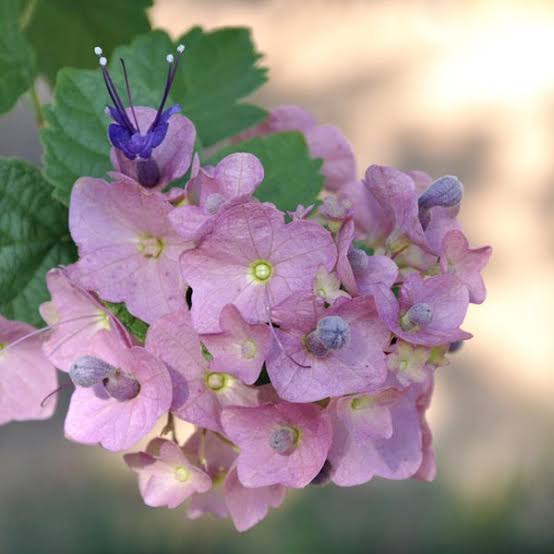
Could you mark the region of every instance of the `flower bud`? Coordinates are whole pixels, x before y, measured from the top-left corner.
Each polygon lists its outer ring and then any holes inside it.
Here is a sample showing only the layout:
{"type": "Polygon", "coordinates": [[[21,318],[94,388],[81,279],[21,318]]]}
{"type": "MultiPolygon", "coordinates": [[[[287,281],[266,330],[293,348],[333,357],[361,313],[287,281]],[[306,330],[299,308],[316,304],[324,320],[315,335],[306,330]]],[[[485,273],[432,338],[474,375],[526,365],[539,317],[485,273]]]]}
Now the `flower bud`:
{"type": "Polygon", "coordinates": [[[205,208],[206,212],[210,214],[216,214],[219,210],[221,206],[225,201],[225,197],[218,193],[214,193],[209,195],[206,199],[205,208]]]}
{"type": "Polygon", "coordinates": [[[333,350],[338,350],[343,348],[350,338],[350,329],[348,324],[342,317],[335,315],[322,318],[318,323],[316,331],[317,332],[317,336],[326,348],[333,350]]]}
{"type": "Polygon", "coordinates": [[[403,330],[408,331],[415,330],[415,328],[425,327],[427,325],[432,322],[433,314],[432,309],[430,305],[426,303],[416,303],[401,317],[400,324],[403,330]]]}
{"type": "Polygon", "coordinates": [[[327,354],[329,350],[321,341],[318,336],[317,331],[313,331],[307,335],[305,339],[305,343],[306,347],[310,353],[317,357],[322,357],[327,354]]]}
{"type": "Polygon", "coordinates": [[[159,183],[161,175],[158,164],[152,157],[148,159],[139,159],[136,166],[138,182],[145,188],[149,189],[155,187],[159,183]]]}
{"type": "Polygon", "coordinates": [[[448,352],[451,353],[455,353],[459,351],[462,347],[463,345],[463,341],[456,341],[449,344],[448,352]]]}
{"type": "Polygon", "coordinates": [[[106,390],[111,397],[117,400],[123,401],[135,398],[140,393],[140,382],[133,377],[125,375],[120,372],[118,372],[104,380],[104,385],[106,390]]]}
{"type": "Polygon", "coordinates": [[[299,434],[297,430],[291,427],[278,427],[280,428],[274,429],[270,437],[270,445],[273,450],[282,455],[290,454],[296,447],[299,436],[299,434]]]}
{"type": "Polygon", "coordinates": [[[354,274],[358,274],[368,267],[368,257],[366,253],[361,249],[355,248],[351,248],[349,251],[347,256],[353,272],[354,274]]]}
{"type": "Polygon", "coordinates": [[[419,210],[427,210],[433,207],[439,206],[446,207],[451,207],[459,204],[462,199],[463,193],[463,186],[457,177],[448,175],[440,178],[433,182],[430,186],[418,199],[419,210]]]}
{"type": "Polygon", "coordinates": [[[69,371],[69,375],[73,383],[77,386],[88,388],[115,374],[116,369],[106,362],[98,358],[91,356],[82,356],[75,361],[71,366],[69,371]]]}

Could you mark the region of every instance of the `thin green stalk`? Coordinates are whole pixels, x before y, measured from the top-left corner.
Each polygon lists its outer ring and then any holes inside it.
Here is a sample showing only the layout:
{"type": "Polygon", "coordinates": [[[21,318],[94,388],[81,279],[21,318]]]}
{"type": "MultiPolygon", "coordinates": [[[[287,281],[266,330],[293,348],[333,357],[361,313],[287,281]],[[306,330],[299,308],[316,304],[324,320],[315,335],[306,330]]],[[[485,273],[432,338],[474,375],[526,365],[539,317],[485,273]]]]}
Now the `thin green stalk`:
{"type": "Polygon", "coordinates": [[[20,17],[20,25],[23,32],[29,25],[38,3],[38,0],[30,0],[24,11],[22,13],[20,17]]]}
{"type": "Polygon", "coordinates": [[[37,124],[39,128],[43,127],[45,123],[45,120],[40,101],[37,91],[36,86],[36,81],[34,81],[29,91],[32,103],[35,113],[37,124]]]}

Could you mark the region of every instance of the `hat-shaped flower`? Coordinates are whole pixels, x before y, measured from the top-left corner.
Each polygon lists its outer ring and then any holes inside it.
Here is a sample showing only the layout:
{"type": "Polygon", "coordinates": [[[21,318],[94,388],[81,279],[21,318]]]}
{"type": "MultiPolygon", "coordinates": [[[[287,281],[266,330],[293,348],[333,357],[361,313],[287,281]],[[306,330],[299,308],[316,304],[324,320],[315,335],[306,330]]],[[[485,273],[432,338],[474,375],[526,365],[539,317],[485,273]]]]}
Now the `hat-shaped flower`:
{"type": "Polygon", "coordinates": [[[357,392],[381,385],[385,380],[387,373],[383,349],[388,345],[390,334],[388,327],[380,320],[373,298],[361,297],[353,299],[340,298],[327,310],[316,302],[311,302],[312,310],[299,319],[296,315],[294,306],[301,303],[295,296],[292,301],[287,301],[274,309],[280,326],[276,332],[283,347],[276,344],[267,360],[267,369],[272,383],[280,397],[292,402],[308,402],[357,392]]]}
{"type": "Polygon", "coordinates": [[[129,348],[104,330],[97,334],[87,350],[87,355],[75,360],[70,375],[77,386],[72,396],[65,423],[65,433],[67,438],[85,444],[99,444],[108,450],[118,451],[130,448],[149,432],[154,426],[159,417],[168,412],[172,399],[172,391],[171,380],[164,364],[143,348],[136,346],[129,348]]]}
{"type": "Polygon", "coordinates": [[[240,449],[237,461],[238,478],[245,487],[258,487],[279,484],[294,488],[302,488],[311,482],[320,471],[324,463],[331,443],[332,433],[327,414],[318,406],[310,404],[291,404],[286,401],[252,408],[244,407],[231,407],[224,410],[221,417],[225,433],[240,449]]]}
{"type": "Polygon", "coordinates": [[[55,369],[42,352],[43,340],[39,331],[26,323],[8,320],[0,315],[0,425],[13,421],[37,420],[49,418],[54,412],[56,404],[54,399],[48,402],[42,402],[57,386],[57,377],[55,369]]]}
{"type": "Polygon", "coordinates": [[[163,188],[167,183],[184,175],[190,166],[196,135],[194,126],[187,118],[177,114],[181,108],[176,104],[164,111],[165,105],[177,72],[179,59],[184,50],[184,46],[180,44],[177,48],[177,57],[170,53],[166,58],[169,65],[167,77],[161,100],[157,109],[146,107],[137,107],[133,105],[130,85],[125,63],[123,59],[121,61],[129,104],[126,108],[107,68],[107,59],[103,56],[101,47],[95,48],[109,96],[114,105],[106,108],[114,122],[109,126],[108,137],[113,146],[111,153],[111,157],[115,170],[111,175],[116,181],[129,180],[139,184],[146,189],[163,188]]]}
{"type": "Polygon", "coordinates": [[[257,380],[272,344],[272,335],[269,327],[264,324],[250,324],[244,319],[236,306],[229,304],[222,309],[219,322],[222,333],[205,334],[200,337],[214,359],[210,363],[210,369],[214,371],[227,372],[237,377],[247,384],[252,384],[257,380]]]}
{"type": "Polygon", "coordinates": [[[202,333],[219,332],[219,315],[225,305],[233,303],[250,323],[267,322],[269,308],[277,304],[296,291],[310,291],[318,268],[322,265],[329,271],[333,268],[336,260],[336,247],[329,232],[313,221],[294,221],[285,225],[283,214],[272,205],[252,202],[234,206],[218,215],[211,233],[204,238],[196,248],[181,255],[181,268],[183,276],[193,289],[192,300],[192,316],[196,329],[202,333]]]}
{"type": "Polygon", "coordinates": [[[138,474],[139,489],[146,505],[153,507],[161,507],[176,508],[195,493],[204,493],[211,488],[212,482],[209,476],[201,469],[190,462],[185,455],[182,449],[174,442],[156,437],[149,443],[145,452],[127,454],[123,457],[128,466],[138,474]]]}
{"type": "Polygon", "coordinates": [[[149,329],[146,339],[146,348],[166,364],[170,370],[175,390],[183,386],[185,390],[178,393],[180,402],[174,402],[171,410],[181,419],[215,431],[221,431],[220,414],[223,407],[231,405],[254,406],[258,404],[258,391],[254,388],[248,387],[230,373],[214,371],[210,370],[208,358],[203,355],[200,339],[192,324],[189,310],[181,310],[158,319],[149,329]]]}
{"type": "Polygon", "coordinates": [[[163,315],[185,306],[186,285],[181,276],[178,265],[179,256],[190,245],[177,235],[168,219],[168,214],[174,207],[160,195],[146,195],[136,184],[125,182],[109,184],[99,179],[81,178],[74,185],[71,198],[69,221],[71,234],[79,249],[80,259],[71,269],[70,277],[83,287],[97,292],[102,299],[112,302],[125,302],[128,309],[135,316],[149,323],[163,315]]]}
{"type": "Polygon", "coordinates": [[[341,486],[350,486],[362,484],[377,476],[389,479],[405,479],[413,476],[419,469],[423,460],[422,415],[419,410],[418,399],[422,392],[422,387],[413,386],[402,392],[391,389],[385,389],[379,392],[340,398],[332,403],[329,408],[333,416],[333,442],[329,454],[329,459],[332,468],[331,478],[334,483],[341,486]]]}
{"type": "Polygon", "coordinates": [[[263,167],[260,162],[254,155],[247,153],[235,153],[227,156],[220,161],[215,168],[200,168],[198,174],[191,179],[187,185],[186,192],[186,204],[173,210],[170,215],[170,219],[179,235],[188,240],[197,241],[212,229],[216,214],[231,205],[250,200],[250,196],[264,179],[263,167]]]}
{"type": "Polygon", "coordinates": [[[71,365],[77,358],[85,353],[91,341],[97,333],[104,330],[130,344],[131,339],[125,328],[113,314],[99,302],[93,294],[80,287],[69,278],[68,271],[63,268],[56,268],[49,271],[46,276],[46,282],[52,299],[39,307],[41,315],[51,328],[48,338],[44,343],[43,350],[51,362],[60,370],[69,371],[71,365]]]}
{"type": "Polygon", "coordinates": [[[469,296],[467,288],[455,275],[439,275],[424,279],[419,273],[411,273],[405,280],[400,290],[398,300],[391,294],[377,294],[376,299],[380,314],[384,321],[392,332],[405,341],[415,345],[436,346],[471,338],[472,335],[460,329],[469,305],[469,296]]]}

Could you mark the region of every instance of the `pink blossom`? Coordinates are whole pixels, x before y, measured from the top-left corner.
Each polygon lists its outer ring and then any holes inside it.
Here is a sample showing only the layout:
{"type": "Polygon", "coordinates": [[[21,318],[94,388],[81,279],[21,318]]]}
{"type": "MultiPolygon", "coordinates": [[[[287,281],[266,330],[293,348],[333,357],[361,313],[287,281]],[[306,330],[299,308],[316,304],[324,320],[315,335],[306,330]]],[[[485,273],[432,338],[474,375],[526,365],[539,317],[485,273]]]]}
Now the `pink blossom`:
{"type": "Polygon", "coordinates": [[[210,369],[214,371],[227,372],[234,375],[247,384],[252,384],[257,380],[272,343],[272,337],[269,327],[264,324],[249,324],[242,316],[239,310],[234,305],[229,304],[222,309],[219,321],[222,332],[214,334],[206,334],[201,337],[202,341],[206,346],[214,358],[210,363],[210,369]]]}
{"type": "Polygon", "coordinates": [[[368,297],[360,297],[351,300],[343,298],[337,299],[330,309],[325,309],[313,301],[311,313],[303,315],[301,320],[293,311],[277,307],[275,313],[282,314],[278,319],[281,329],[276,330],[283,348],[276,344],[267,360],[267,368],[272,383],[280,397],[292,402],[308,402],[357,392],[381,385],[384,381],[387,373],[383,349],[388,345],[390,333],[386,326],[379,318],[373,299],[368,297]],[[348,335],[343,344],[336,349],[324,348],[320,351],[311,347],[310,339],[323,318],[338,317],[346,326],[348,335]]]}
{"type": "MultiPolygon", "coordinates": [[[[168,129],[162,144],[153,150],[151,157],[156,163],[160,175],[156,188],[161,189],[168,183],[183,176],[190,166],[196,137],[196,132],[191,120],[179,114],[172,114],[167,123],[168,129]]],[[[130,160],[121,149],[112,147],[110,157],[116,171],[109,173],[114,181],[131,181],[138,184],[137,166],[138,160],[130,160]]],[[[156,116],[157,110],[147,107],[134,107],[140,129],[147,130],[156,116]]],[[[127,117],[132,118],[131,108],[126,108],[127,117]]]]}
{"type": "Polygon", "coordinates": [[[168,213],[174,208],[159,195],[145,193],[138,185],[125,182],[109,184],[101,180],[89,178],[78,179],[73,189],[70,208],[70,232],[79,249],[80,259],[73,267],[69,276],[85,289],[94,290],[104,299],[113,302],[124,302],[131,313],[150,324],[160,316],[185,306],[186,285],[179,272],[178,263],[179,256],[189,245],[175,233],[168,219],[168,213]]]}
{"type": "Polygon", "coordinates": [[[414,273],[408,276],[401,287],[398,302],[391,293],[378,294],[376,298],[380,314],[390,330],[405,341],[412,344],[428,346],[436,346],[456,341],[469,339],[472,335],[460,329],[466,314],[469,302],[469,295],[466,287],[455,275],[440,275],[424,279],[421,275],[414,273]]]}
{"type": "Polygon", "coordinates": [[[221,417],[225,433],[240,449],[237,461],[238,478],[245,487],[258,487],[279,484],[294,488],[303,488],[317,475],[324,463],[331,443],[331,428],[327,414],[317,406],[309,404],[291,404],[287,402],[281,402],[273,405],[268,404],[254,408],[242,407],[229,407],[224,410],[221,417]]]}
{"type": "Polygon", "coordinates": [[[440,259],[441,268],[443,272],[455,275],[468,287],[470,302],[478,304],[482,303],[486,297],[486,289],[481,274],[482,269],[485,267],[492,253],[492,249],[488,246],[476,249],[470,249],[466,238],[461,231],[453,230],[447,233],[443,240],[443,252],[440,259]]]}
{"type": "Polygon", "coordinates": [[[247,203],[234,206],[218,216],[212,232],[193,250],[185,252],[181,257],[181,268],[184,277],[193,289],[192,302],[192,315],[195,326],[201,333],[219,332],[219,315],[225,304],[234,304],[251,324],[268,321],[268,309],[283,300],[293,292],[301,290],[311,290],[315,275],[320,265],[332,270],[336,260],[336,248],[330,234],[316,223],[308,221],[294,221],[285,225],[282,213],[270,204],[247,203]]]}
{"type": "Polygon", "coordinates": [[[129,348],[105,331],[100,331],[90,345],[86,354],[96,357],[111,365],[128,378],[138,380],[139,390],[137,395],[127,400],[119,400],[111,396],[102,382],[90,388],[77,387],[72,396],[65,423],[66,438],[86,444],[99,444],[108,450],[118,451],[130,448],[151,430],[160,416],[169,410],[172,399],[171,381],[165,365],[143,348],[136,346],[129,348]]]}
{"type": "Polygon", "coordinates": [[[422,463],[422,444],[421,415],[418,409],[417,399],[421,394],[421,387],[413,386],[402,392],[391,389],[385,389],[379,392],[340,398],[332,402],[329,408],[332,414],[334,432],[333,441],[329,454],[329,458],[332,468],[331,478],[334,483],[341,486],[350,486],[362,484],[377,476],[389,479],[405,479],[415,475],[422,463]]]}
{"type": "Polygon", "coordinates": [[[51,300],[42,304],[39,309],[44,320],[53,327],[43,347],[45,353],[51,362],[60,370],[68,371],[72,363],[87,350],[90,342],[98,332],[104,330],[131,345],[131,339],[128,333],[121,323],[97,299],[93,294],[80,287],[70,279],[66,270],[62,268],[56,268],[49,271],[46,276],[47,285],[51,296],[51,300]]]}
{"type": "Polygon", "coordinates": [[[187,458],[181,448],[173,442],[164,439],[156,438],[149,443],[145,452],[127,454],[123,457],[128,466],[138,474],[139,489],[146,505],[153,507],[161,507],[176,508],[192,495],[196,493],[204,493],[211,488],[212,482],[209,476],[201,469],[192,464],[187,458]]]}
{"type": "Polygon", "coordinates": [[[146,348],[169,366],[174,388],[174,402],[170,410],[183,420],[216,431],[221,431],[220,414],[224,406],[254,406],[258,404],[258,393],[256,389],[248,387],[238,379],[229,373],[212,371],[209,366],[209,361],[203,354],[200,339],[193,327],[189,311],[182,310],[158,319],[149,329],[146,339],[146,348]]]}
{"type": "Polygon", "coordinates": [[[33,327],[23,322],[7,320],[0,315],[0,373],[2,377],[0,384],[0,425],[13,421],[37,420],[50,418],[54,412],[56,403],[54,398],[42,405],[43,399],[57,388],[57,377],[55,369],[44,355],[42,351],[43,338],[38,334],[26,338],[15,344],[20,339],[36,331],[33,327]]]}
{"type": "Polygon", "coordinates": [[[249,200],[251,195],[264,179],[264,170],[260,162],[254,155],[247,153],[236,153],[227,156],[220,161],[215,168],[200,168],[197,175],[193,176],[187,185],[187,204],[172,211],[170,215],[170,219],[176,231],[185,239],[197,241],[212,229],[214,222],[215,214],[231,205],[249,200]]]}

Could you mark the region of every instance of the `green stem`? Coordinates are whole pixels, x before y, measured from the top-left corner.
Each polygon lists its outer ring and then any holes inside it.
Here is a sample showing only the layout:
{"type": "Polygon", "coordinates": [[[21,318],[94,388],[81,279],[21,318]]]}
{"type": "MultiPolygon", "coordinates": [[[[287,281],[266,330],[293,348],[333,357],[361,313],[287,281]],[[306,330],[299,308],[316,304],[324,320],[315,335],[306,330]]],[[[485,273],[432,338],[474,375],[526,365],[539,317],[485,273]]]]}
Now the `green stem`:
{"type": "Polygon", "coordinates": [[[20,17],[20,25],[23,32],[29,25],[38,3],[38,0],[30,0],[28,4],[22,13],[20,17]]]}
{"type": "Polygon", "coordinates": [[[40,128],[44,126],[45,120],[40,101],[36,87],[36,81],[34,81],[29,91],[29,92],[34,110],[38,127],[40,128]]]}

